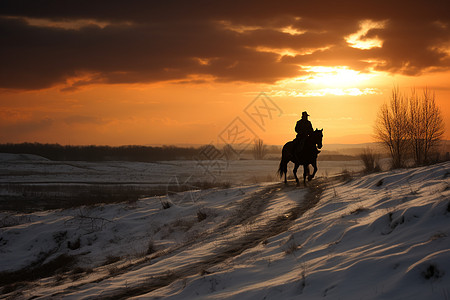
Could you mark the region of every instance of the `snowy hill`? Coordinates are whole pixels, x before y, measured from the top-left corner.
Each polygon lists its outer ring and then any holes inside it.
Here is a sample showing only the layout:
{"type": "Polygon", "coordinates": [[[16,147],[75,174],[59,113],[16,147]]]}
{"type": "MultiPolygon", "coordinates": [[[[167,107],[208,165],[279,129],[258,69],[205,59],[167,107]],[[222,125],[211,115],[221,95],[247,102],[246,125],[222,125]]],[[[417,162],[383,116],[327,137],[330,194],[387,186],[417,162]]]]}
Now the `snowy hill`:
{"type": "Polygon", "coordinates": [[[450,161],[432,166],[378,173],[343,181],[320,179],[312,181],[309,189],[288,186],[278,183],[257,184],[226,189],[212,189],[143,199],[133,203],[107,205],[13,215],[6,213],[0,214],[0,280],[4,297],[21,298],[115,298],[231,299],[450,299],[450,161]],[[165,203],[172,203],[171,208],[163,209],[165,203]]]}
{"type": "Polygon", "coordinates": [[[4,153],[0,153],[0,162],[8,161],[12,161],[17,162],[17,161],[21,162],[26,161],[30,162],[35,161],[49,161],[48,159],[41,156],[36,155],[32,154],[18,154],[4,153]]]}

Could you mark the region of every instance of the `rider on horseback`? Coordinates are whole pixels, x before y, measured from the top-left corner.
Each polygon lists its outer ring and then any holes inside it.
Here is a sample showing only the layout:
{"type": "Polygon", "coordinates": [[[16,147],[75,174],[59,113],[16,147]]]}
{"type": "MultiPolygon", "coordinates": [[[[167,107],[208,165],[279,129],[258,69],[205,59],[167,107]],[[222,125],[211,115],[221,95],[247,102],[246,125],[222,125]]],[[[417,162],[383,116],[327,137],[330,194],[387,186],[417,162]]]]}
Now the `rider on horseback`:
{"type": "Polygon", "coordinates": [[[296,138],[294,140],[295,146],[294,150],[294,154],[299,160],[299,155],[303,149],[305,144],[306,139],[314,132],[311,122],[308,119],[308,114],[306,111],[302,112],[302,118],[296,122],[295,130],[297,134],[296,138]]]}
{"type": "Polygon", "coordinates": [[[289,162],[294,162],[293,174],[298,186],[299,180],[297,176],[297,171],[299,166],[303,166],[303,181],[306,186],[306,180],[310,181],[313,179],[318,169],[317,166],[317,159],[319,151],[323,145],[322,141],[323,139],[323,129],[317,129],[314,131],[311,123],[308,119],[308,115],[306,111],[302,113],[302,119],[297,122],[295,129],[297,133],[297,137],[292,141],[287,142],[282,149],[282,155],[278,170],[281,179],[284,175],[284,182],[287,183],[287,167],[289,162]],[[310,165],[313,169],[314,172],[310,173],[310,165]]]}

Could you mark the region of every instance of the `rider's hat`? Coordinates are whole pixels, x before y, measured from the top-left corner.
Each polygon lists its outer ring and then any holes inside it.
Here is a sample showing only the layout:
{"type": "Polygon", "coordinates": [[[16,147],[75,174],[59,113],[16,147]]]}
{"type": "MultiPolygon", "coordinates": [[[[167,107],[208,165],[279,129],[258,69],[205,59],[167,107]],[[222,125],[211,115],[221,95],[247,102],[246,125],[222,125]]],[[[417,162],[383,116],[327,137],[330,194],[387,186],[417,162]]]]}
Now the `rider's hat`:
{"type": "Polygon", "coordinates": [[[305,116],[309,116],[309,114],[305,111],[302,112],[302,117],[305,116]]]}

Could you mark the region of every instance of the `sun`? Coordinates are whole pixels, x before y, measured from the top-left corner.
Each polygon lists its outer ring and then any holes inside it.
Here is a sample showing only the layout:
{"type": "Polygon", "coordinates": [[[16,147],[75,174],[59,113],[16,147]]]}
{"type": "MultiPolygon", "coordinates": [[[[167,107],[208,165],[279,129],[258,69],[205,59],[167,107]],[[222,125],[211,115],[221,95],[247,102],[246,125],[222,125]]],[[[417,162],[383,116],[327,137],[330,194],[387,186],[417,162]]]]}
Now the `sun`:
{"type": "Polygon", "coordinates": [[[380,82],[380,76],[379,72],[372,71],[369,73],[364,73],[359,71],[353,70],[346,66],[300,66],[305,75],[280,81],[276,85],[271,92],[271,96],[310,97],[321,97],[329,95],[340,96],[355,96],[379,94],[382,92],[377,88],[380,82]]]}
{"type": "Polygon", "coordinates": [[[367,82],[371,80],[375,75],[367,73],[363,73],[347,68],[349,67],[335,67],[315,66],[310,67],[304,67],[304,70],[311,74],[311,75],[303,81],[313,86],[319,86],[329,88],[354,88],[358,87],[367,82]]]}

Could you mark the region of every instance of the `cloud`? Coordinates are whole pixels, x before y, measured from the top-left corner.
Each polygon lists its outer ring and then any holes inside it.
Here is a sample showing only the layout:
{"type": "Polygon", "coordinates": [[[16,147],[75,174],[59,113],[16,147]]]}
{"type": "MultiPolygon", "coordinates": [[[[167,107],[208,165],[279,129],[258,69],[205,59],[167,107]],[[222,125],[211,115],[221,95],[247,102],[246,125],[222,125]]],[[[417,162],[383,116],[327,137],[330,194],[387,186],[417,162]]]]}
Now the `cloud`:
{"type": "Polygon", "coordinates": [[[249,1],[241,2],[219,1],[160,1],[63,1],[4,1],[0,3],[0,88],[13,89],[40,89],[64,84],[63,90],[69,91],[91,84],[148,83],[172,80],[184,82],[193,76],[205,77],[222,82],[236,81],[274,83],[279,80],[301,76],[302,66],[347,66],[356,70],[368,72],[374,70],[411,75],[436,70],[447,70],[450,66],[449,50],[450,40],[450,1],[435,1],[428,3],[421,1],[379,1],[373,5],[360,1],[324,1],[293,4],[289,1],[249,1]],[[360,41],[377,41],[381,47],[356,48],[345,39],[356,32],[360,41]],[[383,22],[383,26],[372,26],[361,32],[361,24],[372,24],[383,22]],[[294,54],[282,56],[284,50],[294,54]]]}
{"type": "Polygon", "coordinates": [[[97,124],[95,125],[106,123],[100,118],[91,116],[83,115],[73,115],[66,117],[64,120],[65,123],[69,125],[84,124],[97,124]]]}
{"type": "Polygon", "coordinates": [[[54,120],[50,118],[46,118],[37,120],[20,121],[12,123],[8,123],[2,124],[3,122],[0,123],[0,130],[4,136],[13,137],[33,134],[47,130],[51,128],[54,124],[54,120]]]}

